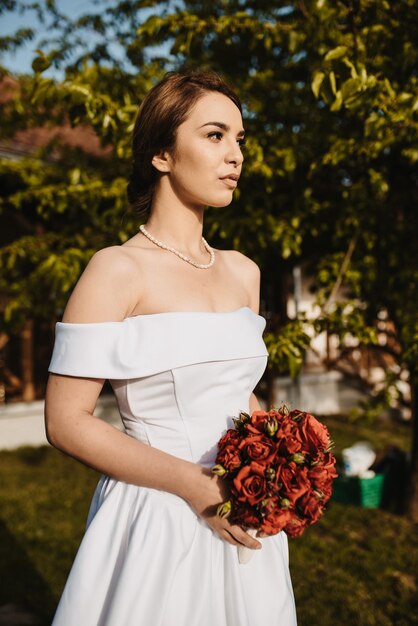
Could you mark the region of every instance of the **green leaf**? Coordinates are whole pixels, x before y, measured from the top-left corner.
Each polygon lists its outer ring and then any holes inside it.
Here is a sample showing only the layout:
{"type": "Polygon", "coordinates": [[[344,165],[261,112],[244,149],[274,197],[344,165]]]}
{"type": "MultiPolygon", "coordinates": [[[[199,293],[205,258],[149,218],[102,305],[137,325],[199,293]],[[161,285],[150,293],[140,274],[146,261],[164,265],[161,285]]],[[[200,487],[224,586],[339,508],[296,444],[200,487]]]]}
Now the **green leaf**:
{"type": "Polygon", "coordinates": [[[319,95],[320,88],[325,77],[325,73],[320,71],[319,71],[314,74],[314,77],[311,84],[311,88],[314,95],[318,99],[319,95]]]}
{"type": "Polygon", "coordinates": [[[340,110],[343,103],[343,100],[341,91],[336,92],[336,96],[335,100],[331,106],[330,109],[332,111],[338,111],[340,110]]]}
{"type": "Polygon", "coordinates": [[[347,50],[348,50],[346,46],[337,46],[337,47],[327,52],[324,58],[325,61],[327,61],[339,59],[343,57],[347,54],[347,50]]]}
{"type": "Polygon", "coordinates": [[[329,74],[329,80],[332,92],[335,96],[337,94],[337,90],[335,74],[332,70],[329,74]]]}
{"type": "Polygon", "coordinates": [[[362,88],[362,81],[358,78],[351,78],[343,82],[341,86],[341,90],[342,98],[344,102],[349,99],[351,99],[356,96],[361,92],[362,88]]]}
{"type": "Polygon", "coordinates": [[[49,58],[46,56],[39,56],[34,58],[31,65],[34,72],[39,74],[40,73],[41,73],[47,69],[51,66],[51,62],[49,58]]]}

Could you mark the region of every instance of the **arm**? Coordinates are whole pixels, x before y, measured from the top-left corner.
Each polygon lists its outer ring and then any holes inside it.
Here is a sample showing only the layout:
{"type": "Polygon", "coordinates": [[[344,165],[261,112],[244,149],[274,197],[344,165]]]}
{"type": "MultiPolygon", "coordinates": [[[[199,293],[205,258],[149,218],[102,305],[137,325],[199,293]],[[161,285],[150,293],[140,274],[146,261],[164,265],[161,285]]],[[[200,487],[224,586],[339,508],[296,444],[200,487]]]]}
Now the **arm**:
{"type": "Polygon", "coordinates": [[[104,381],[96,379],[87,379],[51,374],[48,380],[45,402],[45,416],[48,441],[55,447],[100,472],[128,483],[165,490],[187,499],[191,487],[201,475],[202,469],[199,465],[178,458],[149,446],[134,439],[93,415],[98,396],[103,385],[104,381]]]}
{"type": "Polygon", "coordinates": [[[258,411],[263,410],[255,394],[253,392],[250,397],[249,407],[250,411],[250,415],[253,411],[258,411]]]}
{"type": "MultiPolygon", "coordinates": [[[[154,449],[136,440],[94,416],[97,400],[105,381],[100,379],[67,376],[51,373],[48,379],[45,401],[45,419],[47,438],[52,445],[96,470],[126,482],[166,490],[183,497],[187,496],[187,488],[201,473],[200,466],[154,449]]],[[[123,320],[132,309],[130,288],[138,271],[137,265],[118,248],[114,247],[102,250],[94,255],[77,284],[69,300],[63,316],[63,322],[80,323],[123,320]],[[118,298],[108,297],[117,292],[118,298]]]]}
{"type": "MultiPolygon", "coordinates": [[[[48,379],[45,402],[45,421],[48,441],[58,449],[98,471],[122,481],[140,486],[159,489],[173,493],[185,499],[196,512],[224,539],[234,545],[246,545],[252,548],[259,546],[259,542],[252,538],[238,526],[232,525],[216,516],[217,505],[226,499],[225,486],[219,478],[198,464],[184,460],[149,446],[129,436],[94,416],[94,409],[105,380],[60,375],[51,373],[48,379]]],[[[65,310],[63,321],[71,323],[81,323],[122,320],[132,311],[134,299],[130,291],[130,285],[135,285],[139,267],[115,248],[108,248],[94,255],[75,288],[65,310]]]]}

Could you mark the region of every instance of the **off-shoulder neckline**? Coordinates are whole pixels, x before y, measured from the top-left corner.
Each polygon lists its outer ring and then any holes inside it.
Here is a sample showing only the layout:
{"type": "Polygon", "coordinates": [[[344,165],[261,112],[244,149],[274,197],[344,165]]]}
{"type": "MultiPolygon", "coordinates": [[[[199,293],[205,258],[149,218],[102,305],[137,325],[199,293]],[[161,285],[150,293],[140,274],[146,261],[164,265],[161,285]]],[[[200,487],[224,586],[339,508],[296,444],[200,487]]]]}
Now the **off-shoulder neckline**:
{"type": "Polygon", "coordinates": [[[239,312],[242,310],[247,310],[257,316],[262,317],[262,316],[256,313],[248,306],[242,306],[236,309],[228,311],[203,311],[205,310],[197,311],[187,311],[189,310],[171,311],[159,312],[147,314],[140,314],[132,316],[127,317],[124,321],[135,318],[140,317],[148,317],[164,315],[177,314],[190,314],[227,315],[239,312]]]}
{"type": "Polygon", "coordinates": [[[57,324],[68,325],[82,325],[105,324],[122,324],[127,322],[130,320],[135,320],[141,318],[149,318],[167,315],[188,315],[192,314],[197,315],[231,315],[243,311],[247,311],[260,319],[265,320],[263,316],[254,312],[255,311],[248,306],[242,306],[238,308],[230,311],[187,311],[187,310],[159,312],[146,314],[139,314],[125,318],[122,320],[98,322],[77,323],[71,322],[57,322],[57,324]]]}

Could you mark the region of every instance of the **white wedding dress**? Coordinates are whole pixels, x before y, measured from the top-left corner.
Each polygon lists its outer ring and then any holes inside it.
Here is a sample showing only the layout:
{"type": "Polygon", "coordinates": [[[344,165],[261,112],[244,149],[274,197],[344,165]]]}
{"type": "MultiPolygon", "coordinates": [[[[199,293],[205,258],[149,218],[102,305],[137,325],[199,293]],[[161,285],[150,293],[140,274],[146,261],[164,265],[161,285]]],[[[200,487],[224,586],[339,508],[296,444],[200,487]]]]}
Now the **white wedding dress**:
{"type": "MultiPolygon", "coordinates": [[[[220,538],[192,509],[184,499],[168,492],[124,483],[104,475],[100,480],[91,504],[86,531],[68,579],[53,622],[54,626],[294,626],[297,620],[288,562],[288,545],[285,533],[261,539],[262,549],[256,550],[248,563],[239,564],[237,547],[220,538]]],[[[126,433],[146,444],[209,468],[215,463],[218,441],[241,410],[248,412],[250,395],[265,370],[268,354],[262,336],[267,321],[246,306],[230,312],[170,312],[133,316],[119,322],[83,323],[57,323],[55,343],[49,371],[72,376],[109,379],[115,394],[126,433]]]]}

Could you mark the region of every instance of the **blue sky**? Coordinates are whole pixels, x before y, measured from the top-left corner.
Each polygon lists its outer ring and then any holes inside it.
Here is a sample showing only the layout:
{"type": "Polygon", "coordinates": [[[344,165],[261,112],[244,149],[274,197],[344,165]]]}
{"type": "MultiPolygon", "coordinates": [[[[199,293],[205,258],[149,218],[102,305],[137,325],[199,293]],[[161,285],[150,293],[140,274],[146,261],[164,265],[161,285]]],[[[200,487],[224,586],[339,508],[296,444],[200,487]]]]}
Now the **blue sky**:
{"type": "MultiPolygon", "coordinates": [[[[0,17],[0,36],[10,35],[15,32],[18,28],[29,27],[39,30],[39,35],[33,40],[27,43],[16,52],[12,54],[0,52],[0,64],[4,66],[12,72],[21,73],[31,73],[31,61],[36,55],[37,41],[45,36],[46,32],[43,25],[38,22],[36,15],[33,11],[28,11],[24,15],[20,15],[15,12],[5,12],[0,17]]],[[[93,13],[95,8],[91,0],[57,0],[56,4],[61,12],[76,17],[83,13],[91,11],[93,13]]]]}

